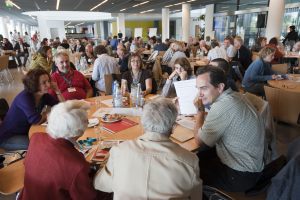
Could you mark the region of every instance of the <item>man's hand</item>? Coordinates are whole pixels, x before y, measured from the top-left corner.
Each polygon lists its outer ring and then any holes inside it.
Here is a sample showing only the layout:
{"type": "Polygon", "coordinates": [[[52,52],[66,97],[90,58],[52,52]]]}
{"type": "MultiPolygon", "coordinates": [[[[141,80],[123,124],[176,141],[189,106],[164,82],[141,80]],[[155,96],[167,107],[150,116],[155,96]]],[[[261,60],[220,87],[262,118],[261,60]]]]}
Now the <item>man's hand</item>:
{"type": "Polygon", "coordinates": [[[202,100],[199,95],[199,93],[198,93],[193,102],[195,106],[198,111],[204,111],[204,106],[202,100]]]}

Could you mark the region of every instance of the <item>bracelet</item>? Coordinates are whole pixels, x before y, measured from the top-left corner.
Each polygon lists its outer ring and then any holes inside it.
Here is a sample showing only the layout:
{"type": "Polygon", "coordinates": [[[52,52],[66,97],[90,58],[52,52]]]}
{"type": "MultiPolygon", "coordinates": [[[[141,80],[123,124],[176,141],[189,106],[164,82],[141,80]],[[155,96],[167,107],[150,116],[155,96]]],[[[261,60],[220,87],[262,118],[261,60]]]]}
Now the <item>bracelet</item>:
{"type": "Polygon", "coordinates": [[[57,96],[58,95],[62,95],[61,94],[60,90],[59,92],[55,92],[57,96]]]}

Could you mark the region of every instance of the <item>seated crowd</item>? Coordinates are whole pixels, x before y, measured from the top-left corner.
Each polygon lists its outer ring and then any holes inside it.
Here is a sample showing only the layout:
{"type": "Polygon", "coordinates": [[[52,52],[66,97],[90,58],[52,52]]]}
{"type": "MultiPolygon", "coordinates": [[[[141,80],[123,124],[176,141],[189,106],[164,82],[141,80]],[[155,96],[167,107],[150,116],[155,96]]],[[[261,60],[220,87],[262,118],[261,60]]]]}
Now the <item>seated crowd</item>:
{"type": "MultiPolygon", "coordinates": [[[[284,54],[278,44],[277,38],[272,38],[268,45],[266,37],[259,38],[251,50],[246,47],[241,37],[226,37],[222,45],[216,40],[206,41],[191,37],[187,43],[170,40],[162,42],[160,38],[152,37],[146,44],[141,37],[120,40],[115,36],[96,45],[87,39],[65,40],[61,43],[58,38],[49,42],[46,37],[40,44],[38,49],[31,57],[29,70],[24,70],[24,89],[14,99],[4,119],[0,124],[0,148],[7,150],[28,149],[24,164],[25,168],[24,186],[17,199],[173,199],[189,199],[202,200],[203,185],[207,185],[231,192],[244,192],[254,187],[262,176],[262,172],[266,164],[264,160],[265,142],[265,131],[262,119],[255,108],[240,91],[242,87],[245,91],[264,97],[264,86],[267,81],[280,78],[272,69],[272,63],[279,63],[284,54]],[[107,164],[95,174],[91,173],[89,164],[76,148],[76,140],[83,135],[87,128],[89,104],[83,100],[107,92],[105,76],[118,74],[123,95],[137,85],[141,84],[142,96],[159,93],[162,97],[150,101],[144,106],[140,122],[144,133],[134,140],[125,141],[111,148],[107,164]],[[178,113],[175,103],[169,99],[177,96],[173,82],[195,79],[197,92],[194,104],[196,108],[194,134],[195,141],[199,147],[196,154],[188,151],[172,141],[170,137],[174,130],[178,113]],[[160,64],[160,70],[164,75],[164,85],[161,89],[154,77],[154,71],[148,65],[142,52],[151,48],[155,54],[154,65],[158,57],[160,64]],[[46,133],[36,133],[29,135],[30,126],[41,124],[46,121],[48,122],[46,133]],[[205,65],[194,70],[193,58],[201,58],[205,65]],[[88,68],[92,69],[91,77],[87,77],[83,74],[88,68]],[[252,52],[258,52],[258,58],[252,61],[252,52]]],[[[25,67],[30,53],[30,46],[20,38],[13,46],[5,37],[3,50],[15,50],[18,64],[25,67]],[[22,64],[20,57],[25,57],[22,64]]]]}

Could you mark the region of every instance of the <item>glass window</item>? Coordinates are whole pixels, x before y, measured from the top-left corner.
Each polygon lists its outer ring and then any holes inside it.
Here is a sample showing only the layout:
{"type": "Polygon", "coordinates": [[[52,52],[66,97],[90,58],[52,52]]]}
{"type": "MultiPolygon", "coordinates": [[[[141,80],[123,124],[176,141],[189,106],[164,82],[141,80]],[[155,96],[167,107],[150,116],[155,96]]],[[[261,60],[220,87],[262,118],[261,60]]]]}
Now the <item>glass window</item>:
{"type": "Polygon", "coordinates": [[[268,0],[240,0],[239,7],[238,11],[239,10],[244,10],[257,8],[266,7],[268,6],[268,0]]]}
{"type": "Polygon", "coordinates": [[[284,36],[285,37],[289,30],[289,26],[294,25],[296,26],[296,31],[298,31],[299,33],[300,27],[300,19],[299,21],[300,15],[300,11],[299,7],[295,7],[297,8],[289,8],[285,10],[284,19],[283,18],[281,37],[282,40],[284,36]]]}

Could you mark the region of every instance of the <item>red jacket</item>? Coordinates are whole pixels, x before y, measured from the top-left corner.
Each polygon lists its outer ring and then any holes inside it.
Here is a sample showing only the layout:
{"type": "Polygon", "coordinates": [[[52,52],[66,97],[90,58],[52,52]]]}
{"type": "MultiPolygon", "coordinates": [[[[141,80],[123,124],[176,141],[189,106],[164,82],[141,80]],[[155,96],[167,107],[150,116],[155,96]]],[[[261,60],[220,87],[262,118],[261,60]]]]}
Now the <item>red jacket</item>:
{"type": "Polygon", "coordinates": [[[31,137],[29,148],[24,162],[25,168],[25,174],[24,187],[19,196],[19,200],[54,200],[61,200],[74,199],[83,200],[97,199],[98,192],[93,188],[92,179],[89,175],[90,170],[89,165],[82,154],[76,150],[71,142],[65,139],[53,139],[45,133],[36,133],[31,137]]]}

